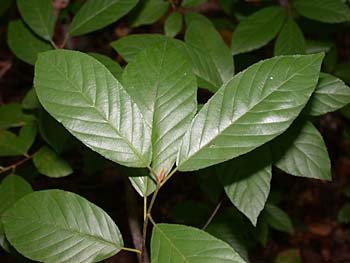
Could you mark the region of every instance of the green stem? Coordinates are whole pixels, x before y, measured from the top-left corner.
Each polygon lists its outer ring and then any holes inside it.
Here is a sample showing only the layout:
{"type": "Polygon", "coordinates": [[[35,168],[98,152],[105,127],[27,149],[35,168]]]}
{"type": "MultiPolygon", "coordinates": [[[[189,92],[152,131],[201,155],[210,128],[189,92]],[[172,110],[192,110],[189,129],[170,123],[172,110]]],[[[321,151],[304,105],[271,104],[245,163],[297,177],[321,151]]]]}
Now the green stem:
{"type": "Polygon", "coordinates": [[[123,247],[120,249],[123,250],[136,253],[141,254],[141,251],[137,249],[123,247]]]}
{"type": "Polygon", "coordinates": [[[50,39],[50,43],[53,47],[54,49],[58,49],[57,45],[55,44],[53,40],[50,39]]]}
{"type": "Polygon", "coordinates": [[[34,157],[35,153],[31,155],[25,155],[26,158],[23,159],[15,163],[5,167],[0,167],[0,174],[10,170],[16,171],[14,170],[19,166],[23,164],[29,160],[30,160],[34,157]]]}

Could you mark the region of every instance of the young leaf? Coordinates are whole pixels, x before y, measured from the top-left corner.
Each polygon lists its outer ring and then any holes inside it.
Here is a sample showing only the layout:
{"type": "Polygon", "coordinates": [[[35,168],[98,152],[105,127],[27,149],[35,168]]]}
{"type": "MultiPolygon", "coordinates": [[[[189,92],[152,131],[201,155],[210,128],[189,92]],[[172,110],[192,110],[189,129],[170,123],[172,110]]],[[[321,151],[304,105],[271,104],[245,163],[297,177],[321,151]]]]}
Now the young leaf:
{"type": "Polygon", "coordinates": [[[122,79],[122,74],[123,70],[122,68],[117,62],[106,56],[101,54],[90,52],[92,53],[88,53],[89,55],[93,57],[105,66],[120,83],[122,79]]]}
{"type": "Polygon", "coordinates": [[[169,7],[169,5],[166,1],[160,0],[143,0],[141,4],[139,12],[133,21],[132,26],[134,27],[138,27],[138,26],[151,24],[157,21],[158,20],[165,14],[169,7]]]}
{"type": "Polygon", "coordinates": [[[173,12],[166,20],[164,26],[164,30],[166,35],[170,37],[174,37],[175,36],[181,31],[182,27],[182,15],[178,12],[173,12]]]}
{"type": "Polygon", "coordinates": [[[0,129],[0,156],[18,156],[22,155],[26,156],[28,151],[34,140],[36,133],[36,126],[28,125],[30,126],[24,126],[20,131],[19,136],[11,132],[3,130],[0,129]]]}
{"type": "Polygon", "coordinates": [[[151,263],[161,263],[165,262],[172,263],[195,263],[199,262],[204,263],[224,263],[228,262],[237,263],[246,263],[228,244],[201,230],[191,227],[181,225],[169,224],[156,224],[153,229],[151,243],[151,263]]]}
{"type": "Polygon", "coordinates": [[[161,45],[148,48],[138,54],[133,61],[128,64],[124,71],[123,80],[124,87],[139,107],[146,121],[152,129],[152,167],[158,175],[164,169],[166,174],[169,172],[175,162],[181,139],[188,128],[197,110],[197,90],[196,79],[189,64],[180,51],[168,41],[161,45]]]}
{"type": "Polygon", "coordinates": [[[22,101],[22,109],[31,110],[35,109],[40,108],[40,103],[38,99],[34,88],[31,88],[26,94],[22,101]]]}
{"type": "Polygon", "coordinates": [[[33,190],[30,184],[24,179],[20,176],[12,174],[7,176],[2,181],[0,185],[0,217],[2,217],[5,212],[14,205],[15,202],[27,194],[28,194],[34,191],[33,190]]]}
{"type": "Polygon", "coordinates": [[[22,112],[22,108],[20,104],[12,103],[11,103],[0,106],[0,127],[1,129],[5,129],[13,127],[20,127],[33,122],[35,118],[31,115],[25,114],[22,112]]]}
{"type": "Polygon", "coordinates": [[[250,51],[257,49],[265,45],[275,37],[285,21],[286,15],[285,11],[280,7],[267,7],[256,12],[241,22],[239,24],[233,33],[232,38],[232,51],[233,55],[250,51]]]}
{"type": "Polygon", "coordinates": [[[311,98],[307,106],[306,112],[313,116],[317,116],[325,114],[329,112],[335,111],[345,106],[350,103],[350,88],[341,80],[329,74],[321,73],[316,89],[311,98]]]}
{"type": "Polygon", "coordinates": [[[326,146],[321,135],[315,127],[310,122],[297,122],[283,134],[271,142],[271,148],[275,166],[289,174],[297,176],[327,180],[331,180],[331,175],[330,160],[328,155],[326,146]]]}
{"type": "Polygon", "coordinates": [[[7,43],[12,52],[20,59],[29,64],[34,64],[36,60],[39,53],[49,50],[52,48],[50,44],[40,39],[31,32],[21,20],[10,21],[8,28],[7,43]]]}
{"type": "Polygon", "coordinates": [[[33,159],[34,163],[34,164],[40,173],[49,177],[56,178],[64,177],[69,175],[73,173],[73,171],[71,167],[66,161],[62,159],[53,151],[47,147],[44,146],[35,154],[33,159]]]}
{"type": "Polygon", "coordinates": [[[149,163],[151,158],[150,129],[144,121],[140,111],[120,84],[102,64],[90,56],[76,51],[59,50],[42,53],[36,63],[34,83],[39,100],[46,110],[61,123],[76,137],[93,150],[99,153],[108,159],[129,167],[146,167],[149,163]]]}
{"type": "Polygon", "coordinates": [[[185,8],[189,8],[194,7],[201,4],[205,2],[207,0],[184,0],[183,2],[182,0],[181,6],[185,8]]]}
{"type": "Polygon", "coordinates": [[[226,193],[226,194],[231,201],[243,214],[247,216],[254,226],[256,226],[258,216],[264,207],[270,190],[270,183],[272,175],[271,160],[271,153],[267,147],[263,147],[246,154],[220,166],[218,172],[226,193]]]}
{"type": "Polygon", "coordinates": [[[191,48],[203,53],[204,55],[209,57],[209,62],[214,65],[215,72],[220,80],[220,85],[225,82],[232,78],[234,71],[233,59],[230,50],[226,45],[221,36],[214,27],[213,25],[207,26],[205,22],[197,20],[191,22],[185,34],[185,41],[187,45],[191,48]]]}
{"type": "Polygon", "coordinates": [[[277,38],[274,51],[275,56],[282,55],[304,54],[305,53],[306,45],[305,39],[301,30],[298,25],[294,20],[292,17],[288,17],[277,38]]]}
{"type": "Polygon", "coordinates": [[[94,0],[88,0],[81,8],[75,16],[70,26],[69,33],[70,37],[86,34],[102,28],[112,23],[113,23],[126,14],[137,4],[138,0],[102,0],[98,1],[94,0]]]}
{"type": "Polygon", "coordinates": [[[268,224],[273,228],[279,231],[284,232],[291,234],[294,232],[292,222],[289,216],[282,210],[276,206],[270,204],[266,204],[264,211],[266,214],[266,219],[268,224]]]}
{"type": "Polygon", "coordinates": [[[344,3],[340,0],[294,0],[293,4],[295,8],[301,15],[311,19],[327,23],[338,23],[345,22],[350,20],[350,9],[346,3],[344,3]]]}
{"type": "Polygon", "coordinates": [[[201,169],[233,158],[250,151],[258,147],[282,133],[288,128],[304,107],[311,95],[317,82],[321,63],[323,58],[323,54],[311,55],[276,57],[255,64],[235,76],[221,88],[217,92],[203,107],[198,113],[191,124],[191,128],[186,132],[178,155],[177,164],[182,172],[201,169]]]}
{"type": "MultiPolygon", "coordinates": [[[[49,41],[53,38],[55,23],[55,18],[53,8],[53,4],[52,0],[17,0],[17,6],[25,23],[38,35],[43,38],[49,41]]],[[[24,42],[23,44],[29,44],[24,42]]]]}
{"type": "Polygon", "coordinates": [[[101,209],[78,195],[60,190],[46,190],[32,193],[27,195],[18,201],[6,213],[3,219],[6,236],[13,247],[23,255],[35,261],[55,263],[63,262],[67,263],[86,262],[97,262],[110,257],[119,252],[123,245],[123,240],[118,228],[110,217],[101,209]]]}

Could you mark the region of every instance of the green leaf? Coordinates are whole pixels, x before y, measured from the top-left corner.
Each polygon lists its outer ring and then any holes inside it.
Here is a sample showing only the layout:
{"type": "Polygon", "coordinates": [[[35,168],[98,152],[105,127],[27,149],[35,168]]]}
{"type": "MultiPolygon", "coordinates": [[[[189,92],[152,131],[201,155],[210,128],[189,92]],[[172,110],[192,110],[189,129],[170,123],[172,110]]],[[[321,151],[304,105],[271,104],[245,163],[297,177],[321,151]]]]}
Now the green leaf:
{"type": "Polygon", "coordinates": [[[266,213],[264,213],[264,209],[263,211],[259,217],[254,233],[255,237],[260,244],[265,247],[267,244],[269,240],[269,226],[266,219],[266,213]]]}
{"type": "Polygon", "coordinates": [[[132,185],[139,195],[143,196],[147,196],[154,192],[156,188],[156,183],[154,178],[150,173],[148,169],[143,169],[127,168],[129,169],[125,169],[128,177],[132,185]]]}
{"type": "Polygon", "coordinates": [[[110,44],[114,50],[124,58],[127,62],[131,62],[139,52],[140,52],[146,48],[155,45],[159,45],[165,42],[169,38],[159,34],[137,34],[133,35],[129,35],[112,42],[110,44]]]}
{"type": "Polygon", "coordinates": [[[308,54],[314,54],[322,52],[326,52],[325,53],[329,52],[334,45],[332,42],[325,41],[307,40],[306,41],[306,48],[305,53],[308,54]]]}
{"type": "Polygon", "coordinates": [[[331,180],[331,173],[330,160],[328,155],[326,146],[321,135],[315,127],[309,122],[297,122],[286,132],[271,142],[271,148],[275,166],[289,174],[296,176],[327,180],[331,180]]]}
{"type": "Polygon", "coordinates": [[[71,147],[74,147],[74,137],[66,130],[62,124],[57,121],[42,108],[39,113],[39,131],[40,135],[57,153],[61,153],[68,149],[71,149],[71,147]]]}
{"type": "Polygon", "coordinates": [[[30,184],[24,179],[20,176],[12,174],[7,176],[2,180],[2,181],[0,185],[0,217],[2,217],[6,211],[14,205],[17,200],[18,200],[27,194],[28,194],[34,191],[33,190],[30,184]]]}
{"type": "Polygon", "coordinates": [[[201,230],[191,227],[181,225],[169,224],[156,224],[153,229],[151,243],[151,263],[161,263],[165,262],[174,263],[195,263],[199,262],[204,263],[223,263],[225,262],[240,263],[246,262],[226,243],[201,230]]]}
{"type": "Polygon", "coordinates": [[[350,63],[340,63],[342,64],[337,64],[334,70],[333,74],[343,80],[345,83],[350,84],[350,63]]]}
{"type": "Polygon", "coordinates": [[[102,0],[98,1],[94,0],[88,0],[81,8],[75,16],[70,26],[69,31],[69,35],[72,37],[81,35],[95,31],[113,23],[126,14],[137,4],[138,0],[102,0]]]}
{"type": "Polygon", "coordinates": [[[341,80],[329,74],[321,73],[316,89],[311,98],[307,106],[306,112],[313,116],[317,116],[325,114],[329,112],[335,111],[349,104],[350,102],[350,88],[341,80]]]}
{"type": "Polygon", "coordinates": [[[40,39],[31,32],[21,20],[10,21],[8,28],[7,43],[12,52],[20,59],[29,64],[34,64],[37,58],[37,55],[41,52],[43,52],[51,49],[51,45],[48,43],[40,39]]]}
{"type": "Polygon", "coordinates": [[[166,12],[168,10],[169,6],[168,2],[167,2],[163,0],[145,0],[141,2],[141,5],[138,13],[133,21],[132,26],[135,27],[139,27],[137,26],[152,24],[159,20],[166,12]]]}
{"type": "Polygon", "coordinates": [[[301,30],[298,25],[294,20],[292,17],[288,17],[277,38],[274,51],[275,56],[282,55],[304,54],[305,53],[306,45],[305,39],[301,30]]]}
{"type": "Polygon", "coordinates": [[[40,108],[40,103],[38,99],[34,88],[31,88],[26,94],[23,99],[22,102],[22,109],[29,110],[31,110],[40,108]]]}
{"type": "Polygon", "coordinates": [[[123,165],[133,167],[145,167],[149,164],[151,157],[150,129],[144,121],[139,109],[112,74],[99,62],[90,56],[76,51],[59,50],[42,53],[36,63],[34,83],[39,100],[46,110],[77,138],[90,148],[107,158],[123,165]]]}
{"type": "Polygon", "coordinates": [[[34,141],[36,133],[36,126],[32,125],[28,125],[21,128],[20,132],[18,136],[15,134],[11,132],[3,130],[0,130],[0,156],[18,156],[22,155],[26,156],[28,151],[30,147],[34,141]]]}
{"type": "MultiPolygon", "coordinates": [[[[203,53],[203,56],[208,56],[209,60],[209,63],[213,64],[215,71],[210,73],[215,75],[214,79],[218,78],[220,86],[227,81],[233,77],[234,71],[233,59],[230,50],[226,45],[218,31],[214,27],[213,25],[208,26],[206,22],[197,20],[191,22],[186,32],[185,37],[185,42],[191,49],[195,49],[199,52],[203,53]]],[[[194,61],[196,64],[201,62],[201,60],[194,61]]],[[[201,67],[198,64],[197,67],[201,67]]]]}
{"type": "MultiPolygon", "coordinates": [[[[54,15],[53,4],[52,0],[17,0],[17,6],[23,19],[28,26],[38,35],[43,38],[49,41],[52,39],[54,33],[55,21],[56,19],[54,15]]],[[[29,44],[24,42],[23,44],[29,44]]]]}
{"type": "Polygon", "coordinates": [[[250,151],[258,147],[281,134],[288,128],[304,107],[315,88],[318,79],[320,67],[324,54],[307,55],[276,57],[256,63],[238,74],[217,91],[215,95],[206,103],[193,120],[191,127],[184,136],[177,160],[178,170],[185,171],[198,170],[233,158],[250,151]]]}
{"type": "Polygon", "coordinates": [[[293,226],[290,217],[282,210],[276,206],[270,204],[266,204],[264,211],[266,214],[266,219],[268,224],[273,228],[279,231],[291,234],[294,232],[293,226]]]}
{"type": "Polygon", "coordinates": [[[205,0],[184,0],[183,2],[182,0],[181,6],[185,8],[189,8],[194,7],[203,3],[207,1],[205,0]]]}
{"type": "Polygon", "coordinates": [[[285,21],[286,15],[285,11],[280,7],[267,7],[256,12],[241,22],[239,23],[232,36],[232,51],[233,55],[254,50],[259,48],[265,45],[273,39],[277,34],[285,21]]]}
{"type": "Polygon", "coordinates": [[[73,173],[73,171],[70,165],[64,160],[59,157],[55,152],[48,148],[49,147],[44,146],[35,154],[33,159],[34,163],[34,164],[40,173],[52,178],[59,178],[67,176],[73,173]]]}
{"type": "Polygon", "coordinates": [[[196,79],[192,72],[191,67],[178,49],[169,42],[165,42],[163,45],[148,48],[137,55],[134,60],[127,65],[124,71],[123,78],[123,83],[126,90],[139,107],[146,121],[152,129],[152,151],[153,155],[151,165],[155,172],[159,175],[164,168],[166,174],[169,172],[175,162],[178,150],[183,136],[190,124],[197,110],[197,90],[196,79]]]}
{"type": "Polygon", "coordinates": [[[90,52],[92,53],[88,53],[89,55],[93,57],[105,66],[120,83],[122,79],[122,74],[123,70],[121,66],[115,61],[109,57],[106,56],[101,54],[90,52]]]}
{"type": "Polygon", "coordinates": [[[10,253],[10,246],[6,238],[2,222],[1,221],[0,219],[0,247],[1,247],[6,251],[10,253]]]}
{"type": "Polygon", "coordinates": [[[270,183],[272,175],[271,160],[271,153],[267,147],[261,147],[249,153],[232,160],[220,166],[218,172],[226,193],[226,194],[231,201],[243,214],[247,216],[254,226],[256,226],[258,217],[264,207],[270,191],[270,183]]]}
{"type": "Polygon", "coordinates": [[[8,104],[7,104],[0,106],[0,127],[1,129],[5,129],[15,127],[20,127],[33,122],[35,118],[31,115],[25,114],[22,112],[22,108],[20,104],[12,103],[8,104]]]}
{"type": "Polygon", "coordinates": [[[120,39],[111,43],[112,47],[128,62],[132,61],[137,54],[144,49],[151,46],[156,45],[161,45],[166,42],[171,41],[183,54],[187,59],[192,66],[194,74],[197,76],[200,87],[206,88],[214,92],[221,86],[222,82],[219,74],[214,63],[212,61],[210,57],[204,52],[198,49],[190,47],[183,42],[163,35],[151,34],[139,34],[137,35],[131,35],[120,39]]]}
{"type": "Polygon", "coordinates": [[[178,12],[173,12],[166,20],[164,26],[164,30],[166,35],[170,37],[174,37],[175,36],[181,31],[182,27],[182,15],[178,12]]]}
{"type": "Polygon", "coordinates": [[[15,247],[18,252],[27,257],[35,261],[55,263],[62,262],[68,263],[87,262],[97,262],[110,257],[119,252],[123,245],[123,240],[118,228],[110,217],[101,209],[78,195],[60,190],[46,190],[32,193],[27,195],[21,199],[11,208],[7,212],[4,217],[4,225],[6,235],[11,245],[15,247]]]}
{"type": "Polygon", "coordinates": [[[295,8],[301,15],[311,19],[327,23],[338,23],[345,22],[350,20],[350,8],[344,3],[340,0],[294,0],[293,4],[295,8]]]}
{"type": "Polygon", "coordinates": [[[350,222],[350,204],[345,204],[339,211],[337,217],[337,222],[343,224],[349,224],[350,222]]]}
{"type": "Polygon", "coordinates": [[[300,255],[300,251],[297,249],[289,249],[278,253],[277,257],[274,263],[302,263],[302,260],[300,255]]]}

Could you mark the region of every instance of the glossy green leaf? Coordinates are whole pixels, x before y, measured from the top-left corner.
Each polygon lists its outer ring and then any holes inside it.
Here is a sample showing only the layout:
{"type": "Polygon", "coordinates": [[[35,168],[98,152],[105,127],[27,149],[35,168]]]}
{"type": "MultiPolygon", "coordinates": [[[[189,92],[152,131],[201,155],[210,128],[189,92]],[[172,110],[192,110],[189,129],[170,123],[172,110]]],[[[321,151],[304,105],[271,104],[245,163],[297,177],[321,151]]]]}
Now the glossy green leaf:
{"type": "Polygon", "coordinates": [[[206,53],[199,49],[188,46],[184,42],[174,39],[168,37],[163,35],[153,34],[140,34],[136,35],[131,35],[120,39],[111,43],[112,47],[126,60],[129,62],[141,51],[146,48],[150,46],[157,45],[161,45],[165,42],[171,41],[183,54],[188,60],[192,67],[194,73],[197,77],[198,81],[200,87],[210,89],[213,93],[221,86],[222,82],[216,66],[213,62],[211,58],[206,53]]]}
{"type": "Polygon", "coordinates": [[[262,148],[259,148],[249,153],[232,160],[222,165],[218,171],[221,180],[225,190],[226,194],[231,201],[243,214],[247,216],[254,226],[256,225],[258,216],[263,209],[270,191],[270,183],[272,175],[271,160],[271,154],[267,146],[262,148]]]}
{"type": "Polygon", "coordinates": [[[122,79],[122,74],[123,70],[121,66],[115,61],[109,57],[106,56],[101,54],[90,52],[92,53],[88,53],[89,55],[93,57],[105,66],[120,83],[122,79]]]}
{"type": "Polygon", "coordinates": [[[185,135],[178,155],[177,164],[182,171],[198,170],[233,158],[253,150],[284,132],[298,115],[307,102],[315,88],[318,79],[320,67],[324,54],[308,55],[276,57],[256,63],[235,76],[221,88],[217,92],[203,107],[198,113],[192,122],[191,127],[185,135]]]}
{"type": "Polygon", "coordinates": [[[34,163],[34,164],[40,173],[53,178],[58,178],[67,176],[73,173],[73,171],[70,165],[64,160],[58,156],[55,152],[48,148],[49,147],[44,146],[35,154],[33,159],[34,163]]]}
{"type": "Polygon", "coordinates": [[[296,22],[295,22],[293,18],[289,17],[288,17],[277,38],[275,45],[274,53],[276,56],[281,55],[305,54],[306,44],[305,39],[303,35],[303,33],[296,22]]]}
{"type": "Polygon", "coordinates": [[[140,52],[146,48],[155,45],[159,45],[165,42],[168,38],[162,35],[158,34],[135,34],[133,35],[129,35],[112,42],[111,43],[112,48],[122,56],[127,62],[131,62],[139,52],[140,52]]]}
{"type": "MultiPolygon", "coordinates": [[[[208,56],[210,63],[214,65],[215,72],[211,74],[215,74],[215,78],[219,78],[220,85],[231,79],[234,73],[233,57],[232,57],[230,49],[226,45],[219,32],[215,29],[213,25],[207,26],[207,22],[195,20],[191,22],[188,28],[185,35],[185,41],[187,45],[191,48],[203,53],[203,56],[208,56]]],[[[201,62],[201,59],[195,62],[201,62]]],[[[196,66],[199,67],[200,65],[196,66]]]]}
{"type": "Polygon", "coordinates": [[[51,49],[51,45],[48,43],[40,39],[31,32],[21,20],[10,21],[8,28],[7,43],[12,52],[20,59],[29,64],[34,64],[36,60],[39,53],[46,51],[51,49]]]}
{"type": "Polygon", "coordinates": [[[21,254],[35,261],[55,263],[63,262],[68,263],[87,262],[97,262],[110,257],[119,252],[123,245],[123,240],[118,228],[110,217],[101,209],[78,195],[60,190],[46,190],[32,193],[27,195],[18,201],[7,212],[4,216],[4,224],[6,236],[11,244],[21,254]]]}
{"type": "Polygon", "coordinates": [[[273,228],[279,231],[284,232],[291,234],[294,232],[292,222],[289,216],[282,210],[276,206],[270,204],[266,204],[264,211],[266,214],[266,219],[268,224],[273,228]]]}
{"type": "Polygon", "coordinates": [[[70,36],[76,36],[81,35],[95,31],[113,23],[126,14],[137,4],[138,0],[98,0],[100,1],[92,0],[88,0],[81,8],[78,12],[74,17],[72,22],[70,26],[69,33],[70,36]]]}
{"type": "Polygon", "coordinates": [[[31,88],[26,94],[23,99],[22,102],[22,108],[27,110],[31,110],[35,109],[40,108],[40,103],[38,99],[34,88],[31,88]]]}
{"type": "Polygon", "coordinates": [[[145,0],[141,2],[141,5],[138,13],[133,21],[132,25],[133,27],[137,27],[142,25],[146,25],[155,23],[157,21],[165,14],[169,7],[169,5],[167,1],[159,0],[145,0]]]}
{"type": "Polygon", "coordinates": [[[194,7],[203,3],[207,1],[205,0],[183,0],[181,4],[181,6],[185,8],[189,8],[194,7]]]}
{"type": "Polygon", "coordinates": [[[22,108],[20,104],[12,103],[9,104],[7,104],[0,106],[0,127],[1,129],[5,129],[13,127],[20,127],[33,122],[35,118],[31,115],[22,113],[22,108]]]}
{"type": "Polygon", "coordinates": [[[184,14],[185,22],[188,28],[190,26],[192,22],[198,22],[207,26],[205,27],[213,27],[213,24],[209,18],[199,13],[191,12],[189,12],[184,14]]]}
{"type": "Polygon", "coordinates": [[[161,263],[165,262],[174,263],[195,263],[199,262],[204,263],[225,263],[223,262],[241,263],[245,262],[228,244],[201,230],[191,227],[181,225],[169,224],[156,224],[153,228],[151,243],[151,263],[161,263]]]}
{"type": "Polygon", "coordinates": [[[2,217],[6,211],[14,205],[17,200],[18,200],[27,194],[28,194],[34,191],[33,190],[30,184],[24,179],[20,176],[12,174],[7,176],[2,180],[2,181],[0,185],[0,217],[2,217]]]}
{"type": "Polygon", "coordinates": [[[148,48],[138,54],[133,61],[128,64],[124,71],[123,78],[123,83],[126,90],[139,107],[146,121],[152,129],[152,151],[153,153],[151,166],[158,175],[164,169],[166,174],[169,172],[175,162],[180,143],[184,134],[188,128],[197,110],[197,98],[196,93],[197,89],[196,80],[190,65],[180,51],[168,41],[161,45],[148,48]]]}
{"type": "Polygon", "coordinates": [[[286,15],[285,11],[280,7],[267,7],[256,12],[241,22],[239,23],[232,36],[232,51],[233,55],[254,50],[259,48],[265,45],[273,39],[277,34],[285,21],[286,15]]]}
{"type": "Polygon", "coordinates": [[[329,74],[321,73],[316,89],[311,98],[307,106],[306,112],[313,116],[317,116],[325,114],[329,112],[335,111],[345,106],[350,103],[350,88],[341,80],[329,74]]]}
{"type": "MultiPolygon", "coordinates": [[[[55,23],[55,18],[53,8],[53,4],[52,0],[17,0],[17,6],[25,23],[38,35],[43,38],[49,41],[53,38],[55,23]]],[[[25,41],[23,44],[27,44],[25,41]]]]}
{"type": "Polygon", "coordinates": [[[327,180],[331,180],[331,173],[330,160],[328,155],[326,146],[321,135],[315,127],[310,122],[297,122],[286,132],[271,142],[271,148],[275,166],[289,174],[297,176],[327,180]]]}
{"type": "Polygon", "coordinates": [[[76,51],[57,50],[44,53],[40,55],[35,67],[35,75],[34,84],[39,100],[46,110],[77,138],[90,148],[111,160],[130,167],[145,167],[150,163],[151,155],[150,130],[143,118],[139,109],[112,74],[99,62],[90,56],[76,51]]]}
{"type": "Polygon", "coordinates": [[[3,130],[0,130],[0,156],[18,156],[22,155],[26,156],[28,151],[30,147],[34,141],[36,133],[36,126],[34,125],[29,125],[21,128],[19,135],[17,135],[11,132],[3,130]]]}
{"type": "Polygon", "coordinates": [[[173,12],[166,20],[164,26],[164,30],[166,35],[170,37],[174,37],[175,36],[181,31],[182,27],[182,15],[178,12],[173,12]]]}
{"type": "Polygon", "coordinates": [[[143,196],[147,196],[154,192],[156,188],[156,182],[154,177],[150,173],[148,169],[144,168],[142,169],[128,168],[125,173],[128,177],[132,185],[139,195],[143,196]]]}
{"type": "Polygon", "coordinates": [[[350,9],[347,4],[344,3],[340,0],[296,0],[292,2],[295,8],[301,15],[311,19],[327,23],[338,23],[345,22],[350,20],[350,9]]]}

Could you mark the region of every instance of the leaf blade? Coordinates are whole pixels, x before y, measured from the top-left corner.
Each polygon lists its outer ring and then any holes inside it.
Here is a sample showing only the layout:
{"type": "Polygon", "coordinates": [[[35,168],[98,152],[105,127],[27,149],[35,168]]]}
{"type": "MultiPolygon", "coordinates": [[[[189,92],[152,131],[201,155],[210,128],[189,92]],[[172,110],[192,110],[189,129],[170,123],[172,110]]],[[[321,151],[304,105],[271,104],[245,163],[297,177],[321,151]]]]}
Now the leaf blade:
{"type": "Polygon", "coordinates": [[[101,209],[78,195],[60,190],[46,190],[35,192],[27,195],[21,199],[5,214],[4,225],[6,235],[9,241],[20,253],[33,260],[55,263],[64,261],[68,263],[83,262],[97,262],[118,253],[123,245],[123,241],[118,228],[107,214],[101,209]]]}
{"type": "Polygon", "coordinates": [[[126,14],[137,4],[138,0],[99,0],[101,1],[88,0],[78,12],[75,16],[70,26],[69,30],[69,34],[71,37],[86,34],[102,28],[112,23],[113,23],[126,14]]]}
{"type": "Polygon", "coordinates": [[[315,87],[318,77],[323,54],[276,57],[255,64],[234,77],[227,83],[206,103],[193,120],[191,127],[185,135],[178,155],[177,164],[180,171],[196,170],[237,157],[256,148],[277,136],[286,130],[301,111],[310,97],[315,87]],[[245,87],[249,87],[248,91],[245,87]]]}
{"type": "Polygon", "coordinates": [[[72,134],[90,148],[111,160],[130,167],[145,167],[149,164],[151,157],[150,130],[144,121],[139,109],[120,84],[103,65],[90,56],[76,51],[57,50],[41,54],[36,64],[34,81],[37,94],[40,101],[46,110],[65,126],[72,134]]]}

